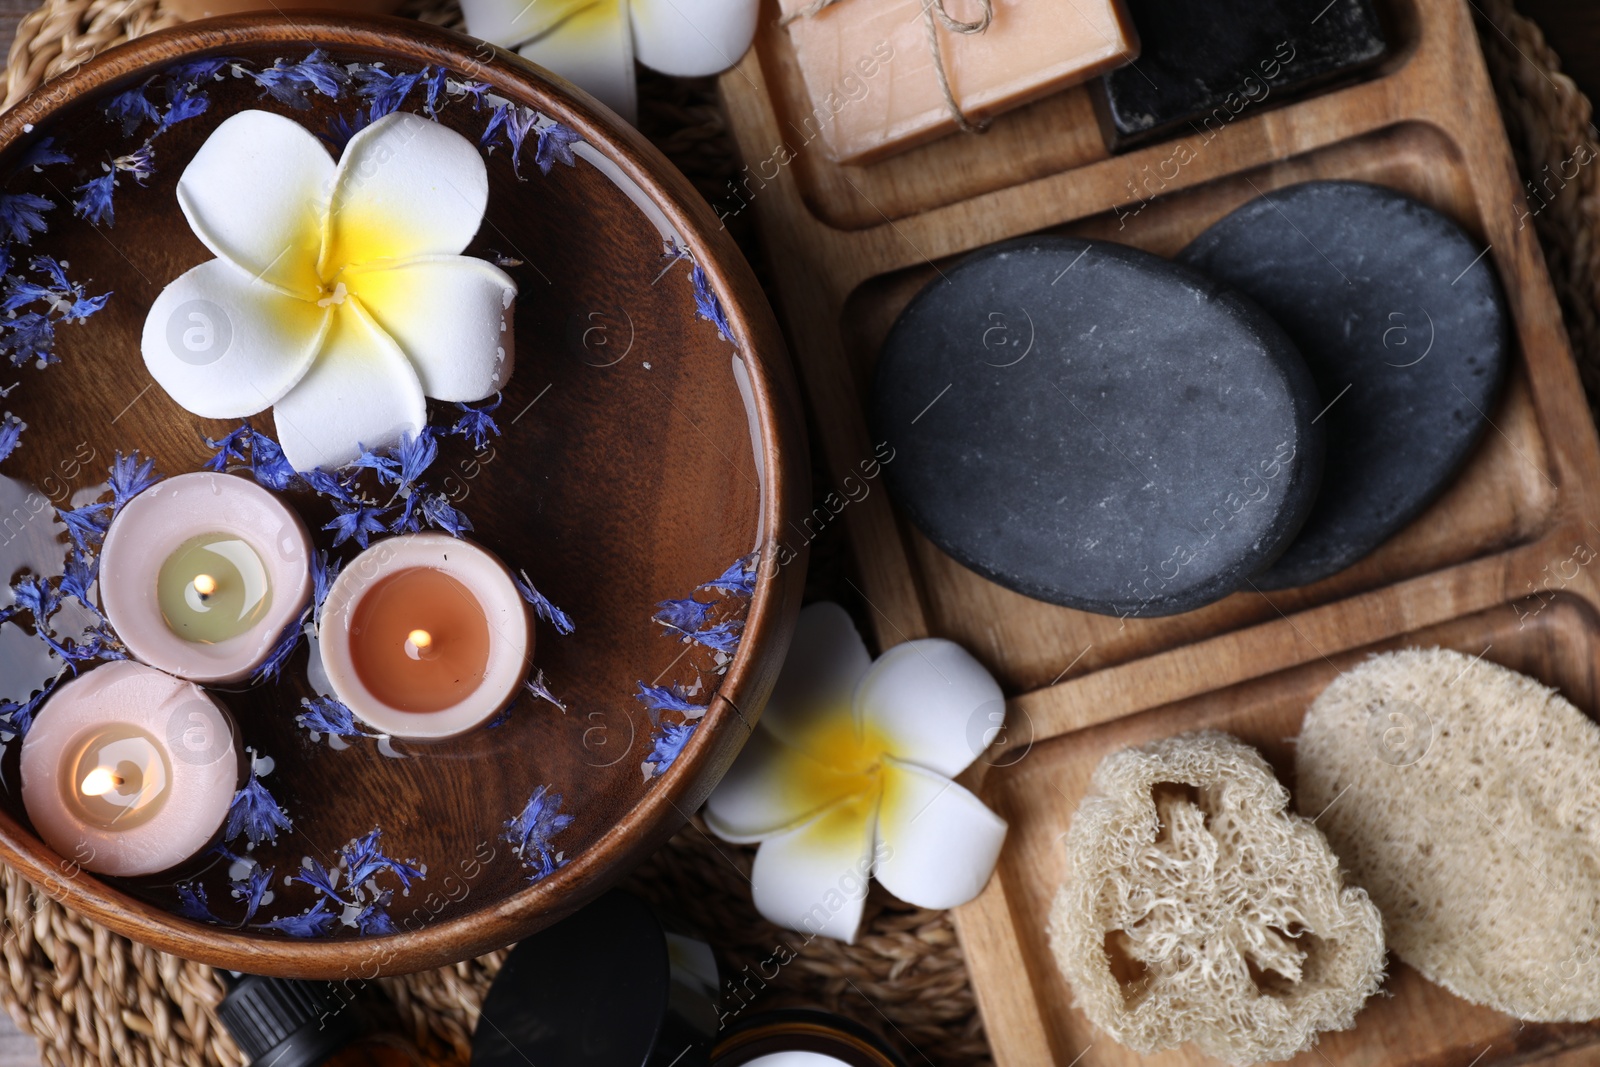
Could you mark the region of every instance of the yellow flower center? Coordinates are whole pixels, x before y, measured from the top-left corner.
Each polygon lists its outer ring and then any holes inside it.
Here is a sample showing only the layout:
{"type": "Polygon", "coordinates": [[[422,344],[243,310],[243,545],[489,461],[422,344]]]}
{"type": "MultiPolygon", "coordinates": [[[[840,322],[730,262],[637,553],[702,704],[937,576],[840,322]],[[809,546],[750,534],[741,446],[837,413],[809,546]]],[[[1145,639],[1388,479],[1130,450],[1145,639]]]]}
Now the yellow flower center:
{"type": "Polygon", "coordinates": [[[326,307],[342,305],[345,301],[348,294],[347,286],[343,281],[339,281],[331,289],[325,286],[321,290],[322,294],[316,301],[319,307],[326,307]]]}
{"type": "Polygon", "coordinates": [[[818,715],[815,725],[799,741],[797,758],[782,761],[776,771],[777,786],[800,806],[813,809],[836,805],[818,824],[818,829],[826,838],[859,838],[864,823],[879,803],[883,792],[884,756],[890,754],[887,737],[869,728],[858,731],[848,709],[818,715]]]}

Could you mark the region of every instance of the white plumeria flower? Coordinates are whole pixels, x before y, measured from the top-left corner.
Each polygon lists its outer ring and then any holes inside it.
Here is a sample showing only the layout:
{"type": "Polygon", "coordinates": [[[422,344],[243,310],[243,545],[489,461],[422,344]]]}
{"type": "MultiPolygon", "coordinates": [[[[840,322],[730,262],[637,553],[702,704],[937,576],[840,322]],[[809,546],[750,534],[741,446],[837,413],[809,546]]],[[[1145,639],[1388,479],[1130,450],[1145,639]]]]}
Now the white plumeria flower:
{"type": "Polygon", "coordinates": [[[653,69],[677,77],[715,74],[738,63],[754,37],[759,0],[462,0],[468,32],[499,46],[517,49],[520,54],[584,88],[631,123],[637,118],[634,59],[653,69]]]}
{"type": "Polygon", "coordinates": [[[1004,704],[999,686],[983,666],[957,644],[937,638],[896,645],[874,663],[848,615],[837,604],[819,603],[802,610],[793,643],[771,698],[748,743],[707,803],[706,823],[718,836],[735,843],[761,842],[752,871],[754,903],[767,920],[799,932],[853,940],[862,915],[869,872],[898,898],[921,907],[943,909],[966,903],[980,892],[994,870],[1007,825],[966,789],[950,780],[972,763],[1000,726],[1004,704]]]}
{"type": "Polygon", "coordinates": [[[198,151],[177,183],[178,202],[194,233],[216,256],[172,281],[151,306],[142,335],[143,358],[154,379],[184,408],[205,418],[238,419],[271,407],[285,458],[298,470],[341,465],[357,458],[361,446],[377,448],[421,432],[426,420],[425,396],[444,401],[479,401],[501,388],[513,370],[511,311],[517,285],[504,271],[480,259],[461,255],[483,220],[488,194],[487,170],[476,146],[457,133],[417,115],[397,113],[381,118],[352,137],[337,165],[313,133],[288,118],[262,111],[244,111],[223,122],[198,151]]]}

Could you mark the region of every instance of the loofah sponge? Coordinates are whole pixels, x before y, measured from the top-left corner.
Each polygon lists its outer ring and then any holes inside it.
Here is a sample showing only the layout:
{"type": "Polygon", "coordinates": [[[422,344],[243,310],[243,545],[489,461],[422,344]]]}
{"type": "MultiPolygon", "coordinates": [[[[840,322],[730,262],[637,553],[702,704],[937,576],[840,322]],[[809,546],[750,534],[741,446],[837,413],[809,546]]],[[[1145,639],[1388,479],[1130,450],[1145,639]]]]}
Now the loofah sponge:
{"type": "Polygon", "coordinates": [[[1323,812],[1318,821],[1356,881],[1367,889],[1385,917],[1388,941],[1402,960],[1457,995],[1528,1020],[1576,1022],[1600,1015],[1600,728],[1554,691],[1519,673],[1451,651],[1434,649],[1378,655],[1339,677],[1312,703],[1297,750],[1298,800],[1301,812],[1323,812]]]}
{"type": "Polygon", "coordinates": [[[1362,890],[1343,887],[1337,858],[1313,823],[1286,810],[1290,797],[1255,749],[1219,732],[1200,732],[1114,753],[1103,760],[1067,834],[1068,875],[1055,900],[1050,923],[1051,946],[1081,1008],[1095,1024],[1134,1050],[1147,1054],[1191,1041],[1204,1053],[1235,1064],[1287,1058],[1313,1044],[1318,1031],[1349,1028],[1358,1009],[1382,982],[1385,951],[1378,912],[1362,890]]]}

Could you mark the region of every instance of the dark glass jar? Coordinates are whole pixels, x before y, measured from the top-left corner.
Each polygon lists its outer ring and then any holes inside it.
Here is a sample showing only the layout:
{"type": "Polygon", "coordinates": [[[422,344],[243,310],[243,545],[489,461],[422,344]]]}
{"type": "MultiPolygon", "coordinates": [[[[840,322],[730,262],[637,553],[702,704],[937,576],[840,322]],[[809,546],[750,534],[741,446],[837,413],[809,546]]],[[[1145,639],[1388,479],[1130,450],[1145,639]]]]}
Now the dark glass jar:
{"type": "Polygon", "coordinates": [[[221,1020],[254,1067],[427,1067],[427,1063],[415,1046],[398,1033],[398,1022],[391,1007],[369,983],[342,983],[299,981],[240,974],[231,980],[230,988],[217,1012],[221,1020]]]}

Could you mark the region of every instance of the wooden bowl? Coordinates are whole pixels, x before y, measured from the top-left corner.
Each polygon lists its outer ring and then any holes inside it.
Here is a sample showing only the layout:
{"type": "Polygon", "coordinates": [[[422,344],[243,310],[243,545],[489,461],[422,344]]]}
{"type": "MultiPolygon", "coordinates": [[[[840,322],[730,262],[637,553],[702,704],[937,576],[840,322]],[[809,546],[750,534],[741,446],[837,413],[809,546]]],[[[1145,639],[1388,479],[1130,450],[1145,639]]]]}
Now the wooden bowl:
{"type": "MultiPolygon", "coordinates": [[[[57,365],[11,369],[21,386],[0,403],[27,423],[20,449],[0,466],[0,558],[9,581],[25,570],[59,570],[67,541],[53,510],[91,500],[116,450],[141,449],[167,475],[200,468],[229,424],[192,417],[152,383],[138,352],[145,313],[168,280],[209,257],[180,214],[173,190],[188,159],[220,121],[246,107],[281,111],[319,132],[366,101],[306,92],[302,110],[267,99],[250,76],[207,83],[208,109],[155,139],[155,173],[144,187],[125,174],[115,193],[114,226],[90,226],[67,206],[75,188],[141,141],[102,114],[107,100],[180,62],[227,55],[255,71],[321,48],[340,64],[382,62],[391,73],[437,66],[575,130],[598,154],[540,173],[529,138],[518,175],[504,146],[489,154],[489,213],[469,253],[499,260],[518,281],[516,368],[498,414],[502,433],[484,454],[451,437],[436,465],[452,498],[477,526],[473,538],[528,574],[577,624],[569,637],[540,622],[536,662],[566,709],[524,697],[502,724],[433,744],[359,740],[340,750],[295,724],[300,698],[310,694],[302,648],[277,684],[221,693],[247,743],[276,765],[265,780],[293,818],[295,828],[253,855],[275,871],[273,902],[246,925],[215,854],[178,876],[109,881],[82,871],[35,838],[19,799],[15,740],[0,763],[0,858],[84,915],[145,944],[223,967],[277,975],[333,978],[407,972],[462,960],[513,941],[576,910],[664,841],[697,809],[743,744],[782,663],[802,589],[804,561],[778,548],[778,536],[809,504],[803,430],[782,341],[756,279],[706,204],[652,146],[587,96],[505,51],[416,22],[301,13],[236,17],[167,30],[118,47],[49,83],[0,118],[0,168],[12,175],[7,192],[32,191],[57,203],[18,260],[43,253],[68,262],[73,280],[114,295],[101,313],[57,329],[57,365]],[[340,847],[379,826],[385,853],[426,863],[427,877],[387,906],[400,935],[362,936],[340,924],[326,937],[301,941],[261,927],[263,921],[311,906],[313,890],[284,880],[309,857],[332,866],[340,847]],[[736,652],[722,658],[668,636],[652,618],[657,602],[689,595],[756,548],[760,566],[736,652]],[[635,698],[638,682],[693,684],[710,708],[670,770],[646,779],[652,720],[635,698]],[[560,794],[573,822],[551,838],[566,865],[538,882],[510,845],[506,825],[541,784],[560,794]],[[675,233],[724,311],[731,342],[698,309],[689,261],[663,256],[663,230],[675,233]],[[180,918],[178,882],[198,878],[221,925],[180,918]],[[73,161],[12,173],[21,152],[47,134],[73,161]]],[[[21,626],[0,626],[0,697],[18,698],[40,666],[44,645],[21,626]]],[[[463,96],[441,109],[438,119],[477,140],[491,115],[463,96]]],[[[290,497],[315,533],[332,512],[304,491],[290,497]]],[[[270,412],[251,420],[270,434],[270,412]]]]}

